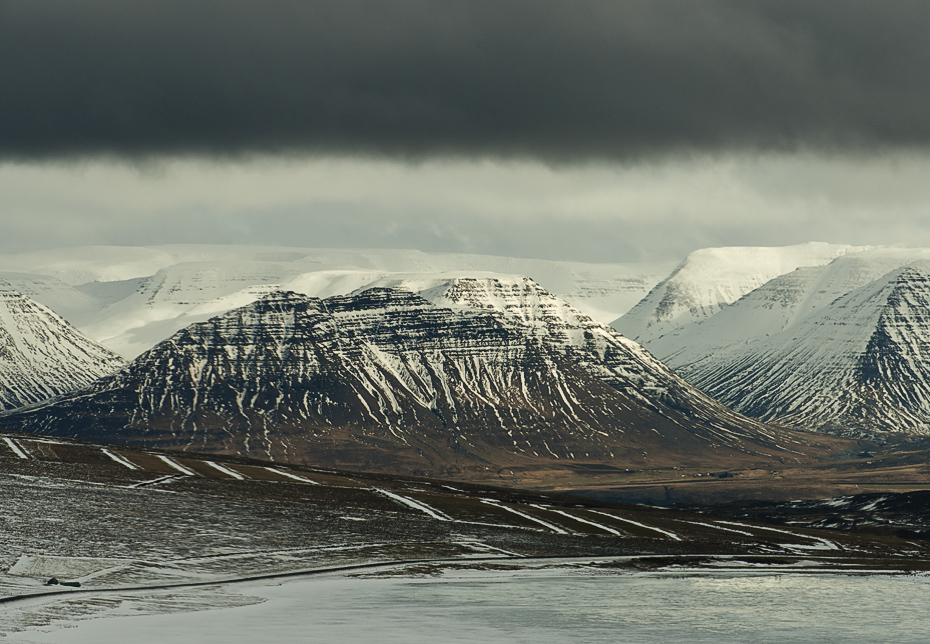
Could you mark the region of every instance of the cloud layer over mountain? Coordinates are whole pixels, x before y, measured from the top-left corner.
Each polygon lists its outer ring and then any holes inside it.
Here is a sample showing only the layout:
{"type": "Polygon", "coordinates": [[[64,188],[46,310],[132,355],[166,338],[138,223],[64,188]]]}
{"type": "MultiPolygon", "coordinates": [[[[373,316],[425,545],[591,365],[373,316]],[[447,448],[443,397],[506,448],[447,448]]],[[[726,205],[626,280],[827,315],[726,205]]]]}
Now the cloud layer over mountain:
{"type": "Polygon", "coordinates": [[[263,153],[370,154],[404,158],[443,156],[531,158],[554,162],[622,160],[689,151],[818,150],[831,152],[923,147],[930,143],[930,82],[929,3],[904,0],[890,4],[850,0],[830,2],[787,0],[674,2],[670,0],[550,0],[471,0],[464,2],[341,0],[162,0],[158,2],[114,2],[110,0],[3,0],[0,9],[0,159],[17,160],[98,155],[188,154],[218,156],[263,153]]]}

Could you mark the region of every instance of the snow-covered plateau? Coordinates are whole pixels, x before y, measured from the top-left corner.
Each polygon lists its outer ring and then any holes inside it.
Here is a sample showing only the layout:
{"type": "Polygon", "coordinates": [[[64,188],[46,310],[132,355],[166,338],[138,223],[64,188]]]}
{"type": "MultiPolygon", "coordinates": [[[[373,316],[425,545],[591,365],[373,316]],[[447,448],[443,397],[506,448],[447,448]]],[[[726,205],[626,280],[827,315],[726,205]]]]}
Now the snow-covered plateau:
{"type": "Polygon", "coordinates": [[[429,253],[407,250],[352,250],[210,245],[177,245],[144,247],[83,247],[17,254],[0,255],[0,288],[16,289],[56,311],[92,339],[130,359],[186,326],[246,304],[274,290],[289,290],[320,298],[344,294],[397,274],[452,277],[478,274],[527,275],[590,316],[606,323],[628,310],[671,270],[673,263],[595,264],[448,253],[429,253]]]}
{"type": "Polygon", "coordinates": [[[801,267],[824,265],[841,256],[862,252],[869,248],[814,242],[782,247],[732,247],[708,248],[694,251],[630,310],[611,324],[622,333],[648,347],[653,340],[680,327],[711,317],[744,295],[772,279],[801,267]]]}

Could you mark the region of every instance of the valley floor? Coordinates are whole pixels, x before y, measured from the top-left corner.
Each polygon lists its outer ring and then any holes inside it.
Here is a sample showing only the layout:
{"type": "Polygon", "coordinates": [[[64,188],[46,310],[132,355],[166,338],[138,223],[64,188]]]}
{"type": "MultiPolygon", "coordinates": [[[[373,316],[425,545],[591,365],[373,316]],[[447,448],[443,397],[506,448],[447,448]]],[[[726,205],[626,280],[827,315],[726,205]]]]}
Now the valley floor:
{"type": "MultiPolygon", "coordinates": [[[[930,568],[930,543],[884,535],[819,530],[546,493],[424,479],[286,467],[227,457],[138,450],[95,444],[8,434],[0,436],[0,634],[15,642],[122,641],[176,641],[359,641],[384,623],[384,641],[423,641],[444,627],[443,641],[563,641],[572,628],[585,629],[585,641],[604,641],[613,627],[636,627],[643,641],[668,641],[685,623],[665,620],[663,613],[637,603],[637,597],[682,592],[682,619],[701,616],[699,592],[718,582],[731,595],[740,587],[804,578],[844,591],[871,578],[877,585],[919,581],[930,568]],[[573,605],[566,597],[577,591],[589,599],[573,605]],[[81,586],[46,585],[51,579],[81,586]]],[[[733,613],[733,634],[745,633],[742,616],[733,613]]],[[[796,633],[819,634],[814,620],[796,633]]],[[[929,586],[908,583],[916,599],[929,586]]]]}

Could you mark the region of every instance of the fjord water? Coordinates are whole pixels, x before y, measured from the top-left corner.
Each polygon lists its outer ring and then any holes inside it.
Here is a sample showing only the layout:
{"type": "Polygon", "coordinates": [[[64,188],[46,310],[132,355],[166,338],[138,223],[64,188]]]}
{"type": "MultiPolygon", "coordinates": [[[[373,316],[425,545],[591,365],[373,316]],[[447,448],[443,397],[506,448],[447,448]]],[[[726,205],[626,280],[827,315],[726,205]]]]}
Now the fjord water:
{"type": "Polygon", "coordinates": [[[404,643],[409,644],[468,643],[671,643],[871,643],[885,641],[906,644],[930,641],[930,579],[922,576],[855,576],[793,573],[789,574],[728,575],[722,574],[664,575],[554,576],[475,573],[452,578],[324,579],[302,580],[279,585],[237,588],[235,592],[256,597],[250,605],[195,612],[153,614],[131,617],[126,605],[96,619],[17,634],[19,641],[37,643],[133,642],[138,643],[277,642],[404,643]]]}

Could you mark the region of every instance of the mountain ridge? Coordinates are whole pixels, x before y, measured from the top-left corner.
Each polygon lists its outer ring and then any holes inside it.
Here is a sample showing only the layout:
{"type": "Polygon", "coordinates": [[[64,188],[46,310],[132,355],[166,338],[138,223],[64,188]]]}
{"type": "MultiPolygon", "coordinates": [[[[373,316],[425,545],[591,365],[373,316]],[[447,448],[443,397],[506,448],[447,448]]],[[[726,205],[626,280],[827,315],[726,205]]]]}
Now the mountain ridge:
{"type": "Polygon", "coordinates": [[[724,247],[700,249],[689,254],[665,279],[660,282],[638,303],[622,316],[610,324],[625,335],[647,346],[660,337],[688,325],[711,317],[740,298],[772,279],[801,267],[824,265],[843,255],[860,253],[870,248],[815,242],[791,246],[777,247],[724,247]]]}
{"type": "MultiPolygon", "coordinates": [[[[777,279],[720,314],[676,338],[665,338],[664,346],[677,342],[683,346],[666,357],[691,382],[740,412],[764,420],[850,435],[866,435],[894,432],[930,434],[930,370],[924,367],[930,360],[930,345],[926,340],[930,324],[930,261],[909,262],[834,299],[823,297],[818,305],[801,307],[782,328],[765,335],[732,338],[728,345],[708,340],[727,336],[727,328],[750,327],[749,319],[769,311],[760,304],[775,301],[780,285],[792,281],[787,277],[777,279]]],[[[817,283],[814,275],[806,277],[808,283],[817,283]]],[[[832,271],[824,270],[819,283],[832,271]]],[[[863,275],[855,275],[854,282],[863,279],[863,275]]]]}
{"type": "MultiPolygon", "coordinates": [[[[508,284],[485,282],[482,289],[520,290],[586,323],[559,330],[543,317],[542,325],[515,324],[499,311],[467,305],[457,312],[402,289],[375,288],[355,295],[321,299],[281,292],[181,331],[143,355],[124,370],[79,393],[0,418],[3,428],[62,436],[259,457],[272,460],[373,470],[402,467],[407,471],[450,472],[525,465],[543,460],[631,465],[719,461],[762,462],[801,458],[809,437],[764,426],[732,412],[697,391],[632,342],[568,307],[527,279],[508,284]]],[[[444,292],[465,301],[476,281],[452,282],[444,292]]]]}
{"type": "Polygon", "coordinates": [[[184,327],[255,300],[275,290],[292,290],[316,297],[345,294],[390,276],[469,275],[479,273],[503,275],[531,275],[553,292],[605,323],[634,305],[674,266],[671,262],[597,264],[452,253],[428,253],[412,250],[371,249],[367,250],[181,244],[145,247],[83,247],[0,256],[0,266],[15,288],[26,291],[74,323],[86,335],[128,357],[134,357],[184,327]]]}

